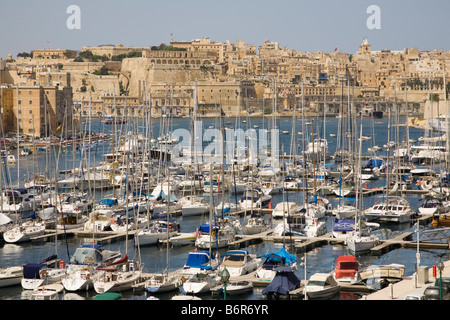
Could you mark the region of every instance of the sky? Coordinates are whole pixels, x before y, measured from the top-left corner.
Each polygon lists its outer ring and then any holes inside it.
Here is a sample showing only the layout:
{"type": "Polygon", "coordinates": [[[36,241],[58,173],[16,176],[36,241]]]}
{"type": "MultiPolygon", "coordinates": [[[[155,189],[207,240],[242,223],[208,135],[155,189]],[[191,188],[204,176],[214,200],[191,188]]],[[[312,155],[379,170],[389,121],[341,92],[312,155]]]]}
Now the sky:
{"type": "Polygon", "coordinates": [[[0,58],[6,59],[9,53],[15,58],[17,53],[46,48],[79,50],[84,46],[95,46],[107,44],[122,44],[126,46],[149,47],[174,40],[179,41],[188,41],[205,37],[221,42],[242,40],[246,43],[260,46],[267,40],[278,42],[280,46],[305,52],[325,51],[330,52],[336,50],[351,54],[356,53],[363,39],[367,38],[373,50],[402,50],[406,48],[418,47],[420,51],[440,49],[450,51],[450,20],[448,16],[450,1],[446,0],[368,0],[324,0],[320,1],[288,0],[157,0],[21,0],[17,1],[3,1],[0,5],[0,58]],[[67,20],[73,21],[73,11],[67,12],[67,8],[75,4],[80,10],[80,29],[68,29],[67,20]],[[373,5],[379,7],[379,13],[366,10],[373,5]]]}

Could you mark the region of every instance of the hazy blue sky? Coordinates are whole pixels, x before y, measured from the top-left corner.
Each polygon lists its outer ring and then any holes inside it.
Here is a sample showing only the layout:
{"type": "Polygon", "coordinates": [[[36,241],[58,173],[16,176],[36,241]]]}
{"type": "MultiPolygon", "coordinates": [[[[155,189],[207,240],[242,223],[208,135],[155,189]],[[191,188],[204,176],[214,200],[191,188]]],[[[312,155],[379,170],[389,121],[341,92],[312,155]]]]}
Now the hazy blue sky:
{"type": "Polygon", "coordinates": [[[151,0],[22,0],[18,1],[3,1],[0,5],[0,57],[5,58],[10,53],[15,57],[17,53],[39,48],[65,48],[79,50],[83,45],[119,44],[148,47],[163,42],[169,43],[171,38],[179,41],[196,39],[204,36],[216,41],[236,41],[240,39],[247,43],[261,45],[266,39],[279,42],[281,46],[303,51],[333,51],[336,47],[342,52],[355,53],[364,38],[368,38],[373,50],[389,49],[400,50],[406,47],[417,47],[421,50],[450,49],[450,0],[409,1],[403,0],[380,1],[374,0],[330,0],[314,1],[292,0],[161,0],[157,1],[151,0]],[[78,5],[81,10],[81,30],[69,30],[65,24],[70,15],[65,12],[70,5],[78,5]],[[365,11],[371,5],[378,5],[381,11],[381,29],[370,30],[365,23],[371,15],[365,11]]]}

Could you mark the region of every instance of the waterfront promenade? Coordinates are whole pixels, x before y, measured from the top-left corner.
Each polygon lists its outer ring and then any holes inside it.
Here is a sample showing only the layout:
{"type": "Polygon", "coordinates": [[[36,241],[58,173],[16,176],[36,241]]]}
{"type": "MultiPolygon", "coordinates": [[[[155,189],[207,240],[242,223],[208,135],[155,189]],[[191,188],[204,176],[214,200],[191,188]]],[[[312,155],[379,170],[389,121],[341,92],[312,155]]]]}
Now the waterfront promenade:
{"type": "MultiPolygon", "coordinates": [[[[434,285],[435,279],[431,266],[428,270],[428,280],[426,283],[419,281],[416,282],[416,273],[413,274],[394,284],[390,285],[385,288],[363,296],[360,300],[403,300],[406,294],[417,291],[426,289],[426,287],[434,285]]],[[[442,272],[442,277],[450,277],[450,261],[444,261],[444,268],[442,272]]],[[[439,270],[437,270],[437,277],[439,277],[439,270]]]]}

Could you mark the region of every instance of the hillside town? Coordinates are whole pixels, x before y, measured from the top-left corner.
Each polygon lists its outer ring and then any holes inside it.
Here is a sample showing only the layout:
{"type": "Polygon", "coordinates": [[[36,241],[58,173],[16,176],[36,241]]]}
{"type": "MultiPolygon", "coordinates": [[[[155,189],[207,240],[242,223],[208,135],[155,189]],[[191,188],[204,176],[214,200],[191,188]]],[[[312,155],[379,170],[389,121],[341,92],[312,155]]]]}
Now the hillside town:
{"type": "Polygon", "coordinates": [[[302,52],[284,47],[280,43],[267,40],[261,45],[248,44],[240,40],[236,42],[218,42],[205,37],[190,41],[172,41],[149,47],[126,47],[120,44],[114,45],[85,46],[77,50],[63,49],[35,49],[30,52],[11,54],[5,59],[0,59],[0,102],[4,132],[16,131],[19,124],[20,133],[42,135],[54,132],[64,122],[69,129],[73,115],[89,115],[93,117],[112,115],[140,116],[143,107],[152,106],[152,117],[168,114],[175,116],[189,116],[194,110],[194,89],[197,84],[197,117],[230,116],[259,116],[272,113],[274,103],[279,116],[292,115],[294,110],[300,110],[302,98],[308,114],[338,114],[344,104],[350,103],[354,112],[360,112],[363,107],[368,106],[385,111],[392,106],[401,113],[419,114],[425,118],[432,118],[444,113],[448,89],[450,53],[442,50],[422,51],[417,48],[407,48],[397,51],[390,49],[374,51],[367,38],[363,40],[353,53],[342,52],[337,48],[331,52],[302,52]]]}

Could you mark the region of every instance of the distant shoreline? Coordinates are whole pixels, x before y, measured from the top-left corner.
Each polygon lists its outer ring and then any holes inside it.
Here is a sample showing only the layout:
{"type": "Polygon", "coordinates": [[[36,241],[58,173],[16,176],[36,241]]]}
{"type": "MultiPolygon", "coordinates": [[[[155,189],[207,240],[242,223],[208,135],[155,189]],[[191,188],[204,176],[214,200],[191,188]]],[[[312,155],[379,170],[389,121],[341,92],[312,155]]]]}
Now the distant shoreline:
{"type": "MultiPolygon", "coordinates": [[[[255,113],[249,114],[245,113],[241,113],[241,115],[226,115],[222,118],[226,119],[239,117],[244,118],[248,117],[253,118],[263,117],[262,113],[255,113]]],[[[309,112],[305,112],[305,118],[318,117],[323,117],[323,113],[309,112]]],[[[277,117],[293,117],[294,113],[292,112],[282,112],[275,115],[277,117]]],[[[421,118],[423,117],[423,113],[409,113],[409,119],[421,118]]],[[[215,118],[220,117],[217,115],[197,115],[197,118],[215,118]]],[[[328,118],[333,118],[339,116],[339,113],[329,113],[325,116],[328,118]]],[[[107,116],[91,115],[90,117],[95,119],[105,118],[107,116]]],[[[297,112],[295,117],[299,118],[302,116],[302,112],[297,112]]],[[[162,117],[158,115],[154,116],[153,114],[152,118],[158,119],[162,117]]],[[[264,117],[268,118],[273,116],[271,114],[265,114],[264,117]]],[[[406,112],[400,112],[399,115],[402,116],[406,116],[406,112]]],[[[88,115],[82,115],[81,118],[84,119],[89,118],[88,115]]],[[[175,116],[171,118],[182,118],[185,116],[175,116]]],[[[141,116],[137,118],[145,118],[141,116]]],[[[387,115],[382,116],[387,118],[387,115]]],[[[134,116],[130,118],[135,118],[134,116]]]]}

